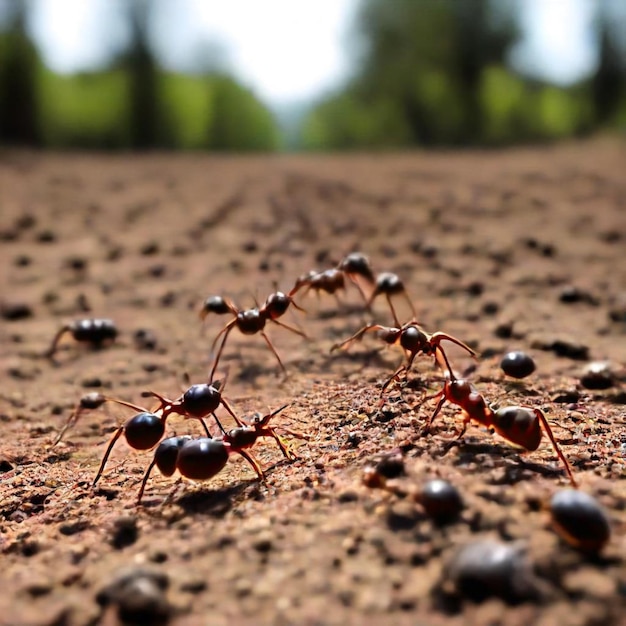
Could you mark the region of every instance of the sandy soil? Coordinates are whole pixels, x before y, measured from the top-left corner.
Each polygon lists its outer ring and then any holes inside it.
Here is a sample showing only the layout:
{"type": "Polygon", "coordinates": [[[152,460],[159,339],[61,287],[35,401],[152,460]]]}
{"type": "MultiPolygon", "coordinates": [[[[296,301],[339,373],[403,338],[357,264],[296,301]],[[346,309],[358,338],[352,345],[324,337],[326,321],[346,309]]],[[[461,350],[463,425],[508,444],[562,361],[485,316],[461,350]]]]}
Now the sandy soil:
{"type": "MultiPolygon", "coordinates": [[[[46,155],[8,152],[0,155],[0,352],[2,445],[0,449],[0,624],[19,626],[117,624],[413,624],[626,624],[626,488],[625,351],[626,309],[626,148],[614,141],[597,141],[550,148],[395,155],[273,157],[46,155]],[[460,409],[447,403],[428,435],[422,430],[436,403],[421,399],[442,389],[443,376],[430,357],[418,356],[406,383],[392,387],[382,409],[379,388],[404,357],[398,346],[386,347],[373,332],[343,352],[329,350],[369,321],[394,324],[384,298],[368,313],[352,284],[339,296],[306,294],[295,299],[307,312],[289,311],[282,320],[307,332],[308,340],[270,323],[268,333],[288,371],[286,380],[261,337],[231,333],[217,372],[228,377],[223,394],[240,417],[290,404],[272,423],[309,436],[306,440],[283,435],[299,459],[287,462],[272,439],[259,441],[251,451],[267,474],[260,484],[250,466],[236,453],[212,481],[180,484],[153,471],[141,508],[134,502],[152,451],[134,451],[121,438],[96,489],[91,485],[111,435],[134,411],[112,403],[85,412],[57,446],[51,444],[83,395],[93,391],[153,409],[145,389],[175,398],[191,383],[205,383],[211,366],[210,342],[230,317],[208,316],[203,325],[197,315],[207,295],[225,295],[246,309],[278,288],[286,292],[305,271],[328,269],[354,249],[368,254],[376,272],[393,271],[403,279],[424,329],[452,334],[481,353],[477,362],[458,347],[445,347],[457,374],[468,378],[492,405],[542,407],[583,491],[596,497],[611,518],[612,537],[599,555],[571,548],[553,529],[547,506],[552,495],[570,485],[546,437],[537,451],[524,454],[481,426],[472,425],[460,441],[449,442],[462,424],[460,409]],[[478,586],[488,597],[479,603],[459,581],[451,564],[462,547],[487,538],[503,543],[506,557],[494,575],[477,573],[478,586]],[[111,318],[120,332],[115,344],[95,350],[64,335],[53,362],[42,356],[60,327],[81,318],[111,318]],[[437,524],[415,500],[414,493],[436,476],[457,487],[465,505],[457,519],[437,524]],[[522,349],[535,359],[537,371],[520,382],[504,376],[498,363],[510,349],[522,349]],[[584,369],[595,361],[609,361],[598,389],[589,389],[584,369]],[[388,491],[364,484],[367,467],[392,476],[388,491]]],[[[201,435],[199,422],[172,415],[165,433],[201,435]]],[[[394,300],[403,323],[411,316],[402,298],[394,300]]],[[[222,408],[217,415],[230,428],[234,423],[222,408]]],[[[499,548],[488,545],[487,562],[499,548]]]]}

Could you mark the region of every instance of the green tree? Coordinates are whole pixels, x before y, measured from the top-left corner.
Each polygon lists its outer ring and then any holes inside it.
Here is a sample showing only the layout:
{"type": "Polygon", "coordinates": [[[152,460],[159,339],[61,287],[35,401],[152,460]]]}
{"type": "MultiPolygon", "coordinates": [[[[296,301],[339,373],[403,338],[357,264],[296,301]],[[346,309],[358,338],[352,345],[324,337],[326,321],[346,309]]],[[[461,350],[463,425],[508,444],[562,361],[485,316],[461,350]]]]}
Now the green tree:
{"type": "Polygon", "coordinates": [[[8,30],[0,38],[0,143],[28,145],[39,145],[41,140],[38,118],[38,103],[36,78],[39,61],[37,52],[25,31],[27,4],[19,0],[11,0],[8,4],[8,30]]]}

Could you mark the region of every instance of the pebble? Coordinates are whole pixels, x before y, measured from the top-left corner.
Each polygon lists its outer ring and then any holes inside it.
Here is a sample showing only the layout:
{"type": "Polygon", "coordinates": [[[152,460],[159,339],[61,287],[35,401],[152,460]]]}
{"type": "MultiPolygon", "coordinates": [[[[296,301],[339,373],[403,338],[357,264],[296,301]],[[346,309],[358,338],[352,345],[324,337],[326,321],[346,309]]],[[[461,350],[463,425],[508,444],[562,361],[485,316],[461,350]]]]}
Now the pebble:
{"type": "Polygon", "coordinates": [[[120,621],[125,624],[154,624],[167,622],[172,610],[165,593],[169,585],[169,579],[166,574],[156,571],[140,568],[123,569],[103,588],[97,593],[96,600],[101,607],[116,606],[120,621]]]}
{"type": "Polygon", "coordinates": [[[519,546],[508,544],[492,539],[481,539],[462,546],[447,563],[444,569],[442,584],[450,586],[455,594],[479,603],[489,597],[497,597],[511,604],[535,597],[537,593],[536,585],[530,570],[530,567],[519,546]]]}
{"type": "Polygon", "coordinates": [[[610,526],[607,514],[594,497],[584,492],[573,489],[564,489],[555,493],[550,502],[550,512],[553,525],[557,533],[569,544],[583,551],[590,552],[596,552],[601,550],[610,538],[610,526]]]}
{"type": "Polygon", "coordinates": [[[522,379],[528,376],[534,372],[536,368],[535,362],[531,356],[522,351],[511,351],[504,355],[500,363],[500,366],[503,372],[508,376],[518,379],[522,379]]]}
{"type": "Polygon", "coordinates": [[[112,531],[110,542],[115,549],[122,549],[133,544],[137,541],[139,535],[139,531],[136,518],[131,516],[123,516],[125,517],[120,517],[114,521],[112,531]]]}
{"type": "Polygon", "coordinates": [[[439,523],[445,523],[457,518],[464,506],[462,498],[456,487],[446,480],[440,479],[432,479],[425,484],[415,498],[422,506],[427,515],[439,523]]]}
{"type": "Polygon", "coordinates": [[[19,302],[11,303],[4,302],[0,304],[0,316],[7,321],[17,321],[30,318],[34,315],[33,310],[29,304],[19,302]]]}
{"type": "Polygon", "coordinates": [[[601,390],[611,388],[615,383],[615,379],[613,369],[611,363],[607,361],[592,362],[585,366],[580,377],[580,381],[583,387],[592,390],[601,390]]]}

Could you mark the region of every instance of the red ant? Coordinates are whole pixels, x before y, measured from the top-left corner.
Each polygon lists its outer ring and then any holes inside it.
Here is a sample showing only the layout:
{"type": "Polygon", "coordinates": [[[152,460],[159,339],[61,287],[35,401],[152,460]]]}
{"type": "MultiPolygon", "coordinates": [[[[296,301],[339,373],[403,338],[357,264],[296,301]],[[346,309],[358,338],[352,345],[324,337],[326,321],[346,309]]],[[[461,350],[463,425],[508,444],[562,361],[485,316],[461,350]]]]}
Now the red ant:
{"type": "MultiPolygon", "coordinates": [[[[264,473],[255,459],[247,451],[262,437],[271,437],[276,441],[285,458],[292,460],[297,458],[269,424],[270,420],[289,405],[285,405],[280,408],[263,416],[256,414],[249,424],[239,426],[224,433],[221,438],[202,438],[194,439],[189,436],[172,437],[162,441],[156,450],[153,460],[145,472],[136,503],[140,504],[150,474],[155,465],[164,476],[170,477],[177,469],[182,476],[198,481],[207,480],[217,475],[225,466],[231,453],[239,453],[253,468],[260,480],[264,480],[264,473]]],[[[300,434],[286,431],[290,434],[304,439],[300,434]]]]}
{"type": "Polygon", "coordinates": [[[442,390],[436,394],[427,397],[422,401],[439,397],[439,401],[423,432],[428,433],[434,420],[440,412],[446,400],[462,408],[463,424],[461,431],[457,437],[459,440],[464,434],[468,425],[472,420],[494,431],[508,441],[529,451],[534,451],[538,449],[542,438],[542,426],[551,442],[553,447],[564,466],[567,474],[573,487],[577,487],[570,465],[560,449],[544,414],[539,408],[519,406],[512,406],[504,407],[494,411],[488,406],[484,398],[469,381],[455,378],[451,373],[446,381],[442,390]]]}
{"type": "Polygon", "coordinates": [[[215,413],[221,404],[235,421],[238,427],[244,427],[243,423],[234,413],[222,396],[220,390],[223,386],[223,381],[213,383],[197,384],[190,386],[177,400],[171,400],[151,391],[143,392],[143,397],[154,397],[160,401],[160,406],[153,411],[149,411],[142,407],[121,400],[103,397],[102,403],[106,401],[111,401],[131,408],[139,412],[117,429],[110,442],[104,455],[98,472],[92,486],[96,485],[104,469],[112,449],[119,438],[124,435],[129,446],[137,450],[147,450],[155,446],[161,439],[165,432],[166,421],[169,415],[174,414],[182,415],[187,418],[198,419],[202,424],[207,437],[211,437],[203,418],[212,414],[222,433],[226,432],[215,413]]]}
{"type": "Polygon", "coordinates": [[[59,342],[66,333],[70,333],[73,339],[80,343],[86,343],[90,344],[96,348],[100,348],[106,343],[110,343],[114,342],[118,334],[118,329],[114,322],[109,319],[87,318],[63,325],[58,331],[53,339],[50,347],[43,355],[48,358],[53,357],[59,342]]]}
{"type": "Polygon", "coordinates": [[[407,363],[398,367],[394,373],[384,384],[381,391],[381,396],[392,381],[397,380],[401,372],[408,373],[416,356],[421,353],[427,356],[433,355],[438,362],[440,356],[452,377],[452,369],[445,353],[440,344],[444,340],[452,342],[466,350],[472,357],[476,357],[477,353],[463,342],[450,335],[440,332],[428,334],[413,320],[399,327],[388,327],[377,324],[369,324],[363,327],[352,336],[344,341],[331,347],[331,352],[346,347],[353,342],[362,338],[367,332],[378,331],[380,339],[389,345],[399,344],[404,350],[407,357],[407,363]]]}
{"type": "Polygon", "coordinates": [[[238,309],[230,299],[219,296],[214,296],[207,298],[200,313],[202,320],[210,313],[221,315],[230,313],[235,317],[222,328],[215,338],[211,347],[212,353],[222,333],[223,338],[218,350],[210,376],[212,378],[217,367],[228,337],[232,329],[236,327],[243,335],[252,335],[260,333],[277,360],[282,370],[286,375],[286,370],[274,346],[264,330],[266,323],[269,321],[305,338],[307,338],[306,334],[300,330],[286,324],[278,319],[287,311],[291,304],[298,310],[304,310],[294,302],[292,293],[288,294],[278,291],[270,294],[263,305],[247,309],[238,309]]]}

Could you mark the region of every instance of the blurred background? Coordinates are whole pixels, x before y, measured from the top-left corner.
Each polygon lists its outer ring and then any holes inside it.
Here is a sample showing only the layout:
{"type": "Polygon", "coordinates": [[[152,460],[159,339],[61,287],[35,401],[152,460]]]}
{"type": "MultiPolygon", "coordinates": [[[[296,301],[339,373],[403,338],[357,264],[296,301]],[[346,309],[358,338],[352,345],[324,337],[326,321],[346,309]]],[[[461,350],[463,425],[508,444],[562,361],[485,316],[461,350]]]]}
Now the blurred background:
{"type": "Polygon", "coordinates": [[[415,146],[495,146],[556,140],[598,133],[624,132],[626,125],[626,0],[190,0],[0,0],[0,145],[118,150],[175,149],[251,151],[409,148],[415,146]]]}

